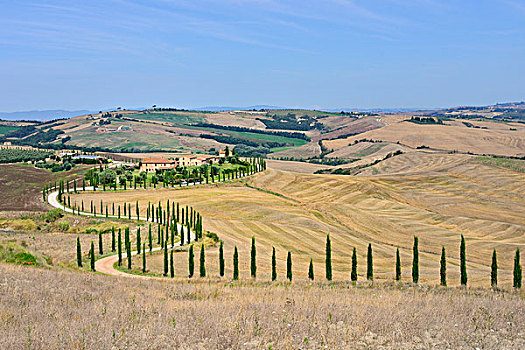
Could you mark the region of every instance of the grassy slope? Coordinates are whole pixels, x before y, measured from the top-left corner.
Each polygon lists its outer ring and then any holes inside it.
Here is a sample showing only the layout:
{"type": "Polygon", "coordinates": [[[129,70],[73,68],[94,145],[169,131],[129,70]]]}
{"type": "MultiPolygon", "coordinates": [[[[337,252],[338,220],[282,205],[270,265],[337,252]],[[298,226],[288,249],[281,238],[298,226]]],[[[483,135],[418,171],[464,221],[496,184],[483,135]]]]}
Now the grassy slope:
{"type": "Polygon", "coordinates": [[[433,348],[437,349],[481,347],[485,349],[515,349],[524,347],[523,329],[525,317],[523,303],[515,296],[483,296],[451,290],[446,292],[417,290],[402,291],[378,288],[318,287],[295,283],[293,287],[275,285],[267,288],[264,283],[259,286],[217,283],[177,283],[165,281],[144,281],[104,276],[88,273],[80,274],[72,272],[29,268],[0,264],[0,273],[9,283],[0,283],[0,292],[2,296],[0,338],[5,349],[35,348],[84,348],[91,349],[114,348],[240,348],[247,349],[324,348],[377,348],[381,346],[399,348],[433,348]]]}

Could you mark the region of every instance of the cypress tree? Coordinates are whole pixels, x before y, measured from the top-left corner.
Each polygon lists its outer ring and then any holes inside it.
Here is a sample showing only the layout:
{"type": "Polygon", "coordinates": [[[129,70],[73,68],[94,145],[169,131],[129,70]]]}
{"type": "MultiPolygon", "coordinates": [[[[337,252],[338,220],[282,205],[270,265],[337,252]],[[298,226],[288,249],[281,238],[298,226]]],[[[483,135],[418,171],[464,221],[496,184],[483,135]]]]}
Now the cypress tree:
{"type": "Polygon", "coordinates": [[[277,279],[276,262],[276,251],[274,247],[272,247],[273,252],[272,253],[272,273],[271,277],[272,281],[275,281],[277,279]]]}
{"type": "Polygon", "coordinates": [[[201,245],[200,260],[200,277],[206,277],[205,259],[205,252],[204,245],[201,245]]]}
{"type": "Polygon", "coordinates": [[[287,259],[287,277],[291,283],[292,280],[292,263],[291,252],[288,252],[287,259]]]}
{"type": "Polygon", "coordinates": [[[373,281],[373,263],[372,248],[371,244],[369,244],[367,254],[367,280],[373,281]]]}
{"type": "Polygon", "coordinates": [[[194,273],[194,260],[193,243],[189,248],[189,262],[188,266],[189,270],[189,278],[193,277],[194,273]]]}
{"type": "Polygon", "coordinates": [[[225,264],[224,257],[223,246],[223,242],[221,239],[219,250],[219,273],[220,277],[223,277],[224,275],[225,264]]]}
{"type": "Polygon", "coordinates": [[[444,245],[442,248],[440,263],[440,282],[441,286],[447,286],[446,273],[446,253],[444,245]]]}
{"type": "Polygon", "coordinates": [[[166,276],[168,275],[169,266],[168,265],[168,259],[167,242],[164,246],[163,244],[164,263],[164,271],[163,275],[166,276]]]}
{"type": "Polygon", "coordinates": [[[331,243],[330,239],[329,234],[327,234],[325,251],[326,257],[325,267],[326,277],[327,280],[330,281],[332,280],[332,271],[331,252],[331,243]]]}
{"type": "Polygon", "coordinates": [[[174,255],[173,255],[174,253],[172,249],[170,252],[170,277],[173,278],[174,278],[174,255]]]}
{"type": "Polygon", "coordinates": [[[118,236],[118,266],[121,266],[122,262],[122,247],[121,234],[121,230],[119,227],[118,236]]]}
{"type": "Polygon", "coordinates": [[[99,245],[99,254],[102,255],[103,255],[103,247],[102,232],[99,231],[99,243],[98,241],[99,245]]]}
{"type": "Polygon", "coordinates": [[[170,232],[171,230],[171,245],[172,249],[174,247],[175,231],[174,227],[174,223],[172,221],[170,228],[171,228],[170,232]]]}
{"type": "Polygon", "coordinates": [[[157,238],[158,242],[157,242],[160,246],[161,244],[161,230],[160,225],[161,224],[157,225],[157,236],[158,240],[157,238]]]}
{"type": "Polygon", "coordinates": [[[145,273],[146,271],[146,251],[145,242],[143,245],[142,256],[143,254],[142,259],[143,257],[142,266],[142,272],[145,273]]]}
{"type": "Polygon", "coordinates": [[[115,228],[113,225],[111,229],[112,237],[112,247],[111,251],[114,252],[116,249],[115,232],[115,228]]]}
{"type": "Polygon", "coordinates": [[[461,285],[467,285],[467,279],[466,260],[466,246],[465,242],[464,237],[465,236],[461,235],[460,252],[460,279],[461,285]]]}
{"type": "Polygon", "coordinates": [[[356,282],[357,280],[357,256],[356,249],[354,246],[352,256],[352,262],[351,277],[351,281],[356,282]]]}
{"type": "Polygon", "coordinates": [[[398,247],[396,250],[396,265],[395,280],[397,281],[401,280],[401,265],[399,249],[398,247]]]}
{"type": "Polygon", "coordinates": [[[418,241],[418,237],[414,235],[413,251],[413,255],[412,274],[412,281],[417,284],[419,280],[419,260],[418,241]]]}
{"type": "Polygon", "coordinates": [[[518,247],[516,250],[514,262],[513,277],[513,287],[518,289],[521,288],[522,284],[522,268],[520,262],[520,251],[518,247]]]}
{"type": "Polygon", "coordinates": [[[497,288],[498,278],[498,274],[497,270],[498,270],[497,260],[497,256],[496,249],[493,250],[491,269],[491,286],[495,288],[496,286],[497,288]]]}
{"type": "Polygon", "coordinates": [[[137,239],[137,253],[140,254],[141,252],[141,248],[142,244],[141,240],[140,227],[138,227],[137,230],[136,241],[137,239]]]}
{"type": "Polygon", "coordinates": [[[91,242],[90,259],[91,266],[91,270],[94,271],[95,271],[95,259],[94,244],[92,240],[91,242]]]}
{"type": "Polygon", "coordinates": [[[239,278],[239,272],[238,251],[236,245],[234,249],[233,260],[233,280],[238,280],[239,278]]]}
{"type": "Polygon", "coordinates": [[[132,267],[131,250],[131,243],[128,239],[128,241],[126,245],[127,257],[127,261],[128,269],[132,270],[131,269],[132,267]]]}
{"type": "Polygon", "coordinates": [[[311,258],[310,261],[308,274],[308,278],[313,281],[314,279],[314,274],[313,261],[311,258]]]}
{"type": "Polygon", "coordinates": [[[82,260],[81,249],[81,245],[79,237],[77,237],[77,263],[78,267],[82,267],[82,260]]]}
{"type": "Polygon", "coordinates": [[[152,238],[152,234],[151,223],[149,224],[148,235],[148,240],[150,254],[152,251],[153,243],[152,238]]]}
{"type": "Polygon", "coordinates": [[[137,220],[140,220],[139,209],[138,199],[136,202],[136,212],[137,220]]]}
{"type": "Polygon", "coordinates": [[[251,277],[256,278],[256,254],[255,239],[256,238],[252,237],[251,252],[251,267],[250,269],[251,273],[251,277]]]}
{"type": "Polygon", "coordinates": [[[185,241],[184,228],[185,227],[181,225],[181,237],[180,244],[181,246],[184,245],[185,241]]]}

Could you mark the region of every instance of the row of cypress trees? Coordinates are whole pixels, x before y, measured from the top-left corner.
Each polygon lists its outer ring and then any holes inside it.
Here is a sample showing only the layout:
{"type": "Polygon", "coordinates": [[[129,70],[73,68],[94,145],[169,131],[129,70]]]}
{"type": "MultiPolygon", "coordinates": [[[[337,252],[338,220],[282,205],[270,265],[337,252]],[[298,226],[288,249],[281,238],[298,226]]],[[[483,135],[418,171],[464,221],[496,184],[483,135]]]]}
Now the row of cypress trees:
{"type": "MultiPolygon", "coordinates": [[[[414,236],[412,267],[412,282],[416,284],[419,283],[419,241],[417,236],[414,236]]],[[[466,246],[464,238],[462,234],[460,245],[460,279],[461,285],[467,285],[466,255],[466,246]]],[[[521,288],[522,284],[522,268],[520,262],[520,251],[518,247],[514,259],[513,288],[521,288]]],[[[330,237],[328,234],[326,238],[325,259],[325,276],[328,281],[332,281],[332,266],[331,243],[330,237]]],[[[367,267],[366,276],[367,280],[373,281],[374,277],[373,264],[373,256],[372,245],[369,243],[367,251],[367,267]]],[[[446,251],[443,245],[440,260],[440,284],[447,287],[446,266],[446,251]]],[[[252,278],[256,278],[257,272],[255,238],[252,237],[251,251],[250,256],[250,274],[252,278]]],[[[493,251],[491,274],[491,286],[497,287],[497,263],[496,250],[493,251]]],[[[351,261],[351,271],[350,278],[353,282],[357,281],[357,252],[354,246],[351,261]]],[[[235,245],[233,257],[233,280],[239,279],[239,256],[237,247],[235,245]]],[[[223,242],[221,240],[219,248],[219,275],[223,278],[225,265],[224,258],[223,242]]],[[[401,280],[401,262],[399,248],[396,249],[395,273],[395,281],[401,280]]],[[[193,245],[191,245],[189,251],[189,278],[193,277],[194,273],[194,258],[193,245]]],[[[271,277],[272,281],[277,280],[276,261],[276,255],[275,246],[272,249],[272,265],[271,277]]],[[[204,245],[202,245],[200,259],[200,277],[206,277],[204,245]]],[[[287,252],[287,270],[286,275],[287,279],[292,280],[292,263],[291,252],[287,252]]],[[[310,259],[308,274],[309,280],[314,280],[313,260],[310,259]]]]}

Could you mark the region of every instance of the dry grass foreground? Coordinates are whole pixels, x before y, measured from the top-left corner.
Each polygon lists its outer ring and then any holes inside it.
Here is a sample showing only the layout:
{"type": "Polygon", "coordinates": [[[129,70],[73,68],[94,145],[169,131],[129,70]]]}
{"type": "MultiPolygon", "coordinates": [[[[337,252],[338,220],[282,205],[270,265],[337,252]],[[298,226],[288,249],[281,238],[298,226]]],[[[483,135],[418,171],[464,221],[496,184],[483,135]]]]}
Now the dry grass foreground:
{"type": "Polygon", "coordinates": [[[319,286],[301,283],[290,286],[286,285],[202,283],[176,283],[165,281],[144,281],[86,273],[81,274],[62,270],[50,270],[0,264],[0,337],[3,349],[106,349],[115,348],[138,349],[288,349],[292,348],[313,349],[419,348],[448,349],[519,349],[525,347],[525,304],[517,296],[481,291],[477,296],[475,291],[411,288],[404,290],[389,288],[363,286],[356,288],[346,284],[319,286]]]}
{"type": "MultiPolygon", "coordinates": [[[[410,280],[413,236],[419,235],[421,282],[434,285],[439,283],[439,259],[442,245],[447,248],[449,286],[459,285],[459,243],[461,233],[465,236],[467,244],[467,267],[470,285],[488,287],[490,283],[490,266],[492,250],[497,248],[500,268],[499,275],[500,285],[509,286],[512,280],[513,255],[516,248],[525,249],[525,180],[522,173],[478,163],[467,157],[451,160],[441,159],[442,155],[428,154],[420,159],[427,160],[416,173],[357,177],[330,175],[313,175],[271,170],[256,176],[250,182],[259,190],[236,183],[177,190],[167,189],[81,194],[74,197],[78,202],[82,197],[87,204],[93,198],[97,204],[102,197],[106,203],[139,202],[143,213],[148,202],[171,200],[194,206],[203,215],[205,229],[215,232],[224,240],[227,272],[227,276],[231,276],[231,260],[234,244],[240,248],[241,278],[249,277],[250,237],[256,236],[258,255],[258,278],[268,280],[270,275],[271,246],[275,246],[277,251],[279,279],[284,280],[286,252],[292,251],[294,279],[306,279],[309,259],[314,261],[316,278],[324,278],[325,237],[328,232],[331,236],[335,280],[348,280],[350,273],[350,258],[353,247],[357,247],[359,280],[363,280],[366,272],[366,248],[369,242],[373,244],[375,279],[393,280],[395,248],[400,248],[404,280],[410,280]]],[[[207,247],[207,259],[208,275],[217,276],[217,247],[207,247]]],[[[179,276],[187,276],[187,254],[179,252],[176,256],[176,271],[179,276]]],[[[195,267],[198,273],[198,248],[195,267]]],[[[150,263],[155,266],[152,256],[150,263]]]]}

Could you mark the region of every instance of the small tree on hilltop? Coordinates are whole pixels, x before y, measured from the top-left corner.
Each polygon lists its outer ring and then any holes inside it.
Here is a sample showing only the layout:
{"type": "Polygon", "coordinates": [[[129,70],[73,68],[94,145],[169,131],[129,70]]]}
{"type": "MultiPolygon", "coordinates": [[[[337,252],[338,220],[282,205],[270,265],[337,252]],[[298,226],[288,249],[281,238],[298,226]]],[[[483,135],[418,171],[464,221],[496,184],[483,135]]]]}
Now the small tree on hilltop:
{"type": "Polygon", "coordinates": [[[446,269],[446,253],[445,248],[443,245],[442,250],[440,262],[440,282],[441,286],[447,286],[446,269]]]}
{"type": "Polygon", "coordinates": [[[372,248],[371,244],[369,244],[367,254],[367,280],[373,281],[373,265],[372,248]]]}
{"type": "Polygon", "coordinates": [[[494,289],[495,288],[497,287],[498,279],[498,271],[497,256],[496,249],[494,249],[493,252],[492,256],[491,273],[491,285],[494,289]]]}
{"type": "Polygon", "coordinates": [[[331,243],[329,234],[328,233],[326,238],[325,257],[325,269],[326,279],[329,281],[333,280],[332,279],[332,271],[331,250],[331,243]]]}

